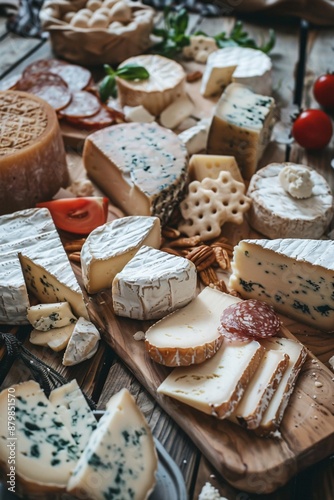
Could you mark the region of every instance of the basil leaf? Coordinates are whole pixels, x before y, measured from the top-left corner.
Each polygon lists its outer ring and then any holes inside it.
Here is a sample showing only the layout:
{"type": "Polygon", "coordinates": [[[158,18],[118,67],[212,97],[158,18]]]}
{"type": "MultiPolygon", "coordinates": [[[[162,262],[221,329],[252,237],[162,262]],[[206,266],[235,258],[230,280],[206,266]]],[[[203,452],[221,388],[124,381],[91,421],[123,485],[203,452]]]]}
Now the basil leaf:
{"type": "Polygon", "coordinates": [[[105,76],[100,85],[99,90],[100,97],[102,102],[106,102],[110,96],[116,97],[116,85],[115,76],[113,75],[108,75],[106,76],[105,76]]]}
{"type": "Polygon", "coordinates": [[[185,8],[183,8],[177,12],[175,16],[171,18],[171,22],[170,23],[171,27],[173,27],[175,31],[175,34],[179,35],[180,34],[184,34],[187,28],[188,24],[188,14],[185,8]]]}
{"type": "Polygon", "coordinates": [[[264,53],[268,53],[272,50],[275,45],[276,41],[276,37],[275,33],[273,29],[270,29],[269,32],[269,39],[266,44],[262,45],[260,48],[264,53]]]}
{"type": "Polygon", "coordinates": [[[111,75],[111,76],[115,74],[115,72],[111,67],[110,65],[106,64],[104,64],[104,70],[107,75],[111,75]]]}
{"type": "Polygon", "coordinates": [[[145,80],[149,78],[149,73],[146,69],[145,67],[137,65],[138,64],[127,64],[116,70],[116,75],[121,78],[127,80],[145,80]]]}

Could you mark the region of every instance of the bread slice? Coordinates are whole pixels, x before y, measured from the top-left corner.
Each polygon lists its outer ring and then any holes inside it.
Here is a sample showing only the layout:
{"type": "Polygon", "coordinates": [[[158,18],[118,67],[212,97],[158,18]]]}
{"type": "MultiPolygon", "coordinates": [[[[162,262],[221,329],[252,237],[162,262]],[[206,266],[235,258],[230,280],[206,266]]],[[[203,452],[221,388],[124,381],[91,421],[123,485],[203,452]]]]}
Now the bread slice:
{"type": "Polygon", "coordinates": [[[307,355],[307,350],[303,345],[296,341],[290,339],[273,337],[261,341],[262,346],[268,349],[272,349],[284,354],[288,354],[289,358],[289,364],[272,398],[266,411],[263,416],[259,426],[255,431],[259,436],[267,436],[277,431],[282,420],[290,397],[293,391],[299,373],[307,355]]]}
{"type": "Polygon", "coordinates": [[[148,329],[145,336],[145,347],[151,358],[158,363],[171,367],[184,366],[201,363],[210,358],[216,353],[222,344],[224,337],[217,331],[220,324],[220,316],[223,310],[230,305],[240,300],[232,296],[210,288],[206,287],[192,302],[162,319],[148,329]]]}
{"type": "Polygon", "coordinates": [[[238,406],[229,419],[249,429],[253,429],[259,426],[263,415],[268,406],[283,375],[289,364],[289,357],[286,353],[275,350],[267,350],[262,358],[259,366],[245,392],[238,406]]]}

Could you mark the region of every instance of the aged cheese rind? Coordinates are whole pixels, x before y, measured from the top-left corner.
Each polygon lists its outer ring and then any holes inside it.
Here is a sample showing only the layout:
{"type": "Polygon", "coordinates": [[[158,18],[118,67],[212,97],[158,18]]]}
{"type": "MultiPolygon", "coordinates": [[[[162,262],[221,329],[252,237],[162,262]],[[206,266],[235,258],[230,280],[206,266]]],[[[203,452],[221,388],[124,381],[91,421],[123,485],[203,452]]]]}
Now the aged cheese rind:
{"type": "Polygon", "coordinates": [[[86,139],[83,154],[83,161],[88,174],[115,203],[128,215],[145,215],[158,216],[163,224],[167,222],[173,210],[182,197],[187,178],[187,168],[188,154],[182,141],[173,132],[154,123],[149,124],[141,123],[127,123],[106,128],[89,135],[86,139]]]}
{"type": "Polygon", "coordinates": [[[76,496],[98,500],[104,500],[108,498],[115,500],[131,499],[136,500],[145,500],[151,492],[155,483],[155,475],[158,463],[154,442],[150,429],[143,415],[127,389],[122,389],[119,393],[115,394],[107,404],[107,408],[96,429],[92,434],[86,447],[68,483],[68,491],[76,496]]]}
{"type": "Polygon", "coordinates": [[[235,83],[231,83],[225,90],[217,104],[209,132],[207,147],[207,153],[214,155],[229,155],[234,156],[240,169],[243,178],[249,180],[256,170],[259,161],[266,147],[269,142],[273,125],[274,110],[275,104],[273,98],[257,94],[251,91],[248,87],[235,83]]]}
{"type": "Polygon", "coordinates": [[[100,334],[94,324],[82,317],[80,317],[77,322],[71,335],[64,354],[62,363],[66,366],[73,366],[91,358],[97,351],[100,338],[100,334]]]}
{"type": "Polygon", "coordinates": [[[81,289],[77,281],[48,209],[29,209],[2,216],[0,222],[0,323],[11,324],[27,324],[27,309],[29,302],[27,290],[38,298],[41,303],[68,302],[76,316],[83,316],[88,318],[88,314],[81,289]]]}
{"type": "Polygon", "coordinates": [[[250,225],[264,235],[272,239],[279,238],[309,238],[316,239],[321,237],[325,232],[333,216],[334,209],[332,192],[324,177],[313,169],[303,166],[310,174],[310,179],[313,184],[311,196],[304,199],[298,199],[288,194],[280,182],[280,174],[284,168],[296,165],[292,163],[272,163],[256,172],[250,182],[247,194],[252,200],[252,204],[248,214],[250,225]]]}
{"type": "Polygon", "coordinates": [[[65,151],[56,114],[54,110],[43,100],[31,94],[15,91],[0,92],[0,214],[5,214],[35,206],[37,202],[48,200],[57,192],[59,188],[67,186],[69,182],[65,151]]]}
{"type": "Polygon", "coordinates": [[[284,239],[277,239],[275,240],[243,240],[235,247],[232,265],[232,274],[228,285],[239,292],[243,298],[256,298],[270,303],[279,312],[285,315],[324,331],[334,331],[334,265],[333,261],[334,249],[334,240],[284,239]]]}
{"type": "Polygon", "coordinates": [[[175,256],[147,246],[143,246],[121,271],[115,276],[112,287],[112,293],[113,307],[115,314],[129,318],[142,320],[159,319],[175,310],[188,304],[195,296],[197,281],[197,274],[195,265],[189,260],[182,257],[175,256]]]}
{"type": "Polygon", "coordinates": [[[104,288],[111,288],[113,279],[117,273],[121,271],[126,264],[136,253],[142,245],[150,246],[155,248],[159,248],[161,243],[161,230],[159,218],[147,216],[129,216],[121,218],[115,220],[97,228],[93,231],[88,236],[81,250],[81,261],[83,281],[88,293],[94,294],[104,288]]]}

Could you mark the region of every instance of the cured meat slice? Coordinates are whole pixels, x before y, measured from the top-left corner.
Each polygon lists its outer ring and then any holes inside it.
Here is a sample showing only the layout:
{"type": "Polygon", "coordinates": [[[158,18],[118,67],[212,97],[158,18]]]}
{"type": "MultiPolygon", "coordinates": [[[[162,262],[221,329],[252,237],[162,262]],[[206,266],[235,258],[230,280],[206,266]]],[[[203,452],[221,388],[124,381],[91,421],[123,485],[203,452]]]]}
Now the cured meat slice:
{"type": "Polygon", "coordinates": [[[231,305],[225,309],[220,318],[221,324],[219,330],[224,336],[230,340],[239,340],[243,341],[253,339],[265,338],[273,336],[277,334],[281,325],[280,319],[275,312],[272,306],[262,301],[254,299],[249,299],[231,305]]]}
{"type": "Polygon", "coordinates": [[[61,110],[69,104],[72,98],[72,94],[65,81],[60,76],[50,73],[38,73],[30,75],[26,73],[17,84],[17,89],[29,92],[41,98],[47,102],[57,111],[61,110]]]}
{"type": "Polygon", "coordinates": [[[28,77],[32,75],[34,75],[38,73],[47,73],[54,71],[61,66],[64,66],[68,64],[64,61],[62,61],[58,59],[43,59],[35,61],[26,67],[23,73],[23,77],[28,77]]]}
{"type": "Polygon", "coordinates": [[[92,75],[89,70],[81,66],[67,63],[57,59],[51,59],[49,60],[40,60],[33,63],[26,68],[23,75],[28,76],[35,75],[41,73],[51,73],[60,76],[67,84],[71,91],[75,91],[82,90],[88,86],[92,79],[92,75]]]}
{"type": "Polygon", "coordinates": [[[79,91],[72,93],[72,99],[69,105],[64,109],[60,112],[60,116],[72,119],[79,118],[83,118],[90,117],[97,114],[101,108],[101,104],[98,98],[94,95],[89,92],[85,91],[79,91]]]}
{"type": "Polygon", "coordinates": [[[116,123],[120,123],[125,121],[123,116],[120,112],[102,107],[94,116],[83,118],[75,118],[68,116],[65,117],[67,122],[77,127],[87,129],[92,129],[96,130],[116,123]]]}

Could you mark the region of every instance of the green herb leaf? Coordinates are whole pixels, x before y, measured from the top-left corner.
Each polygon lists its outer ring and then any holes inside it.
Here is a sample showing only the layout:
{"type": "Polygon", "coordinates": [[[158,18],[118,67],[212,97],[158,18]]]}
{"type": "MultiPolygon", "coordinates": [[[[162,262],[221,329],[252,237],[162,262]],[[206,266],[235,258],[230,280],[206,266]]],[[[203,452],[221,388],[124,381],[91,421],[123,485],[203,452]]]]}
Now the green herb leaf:
{"type": "Polygon", "coordinates": [[[153,30],[153,34],[158,36],[163,39],[152,47],[151,52],[157,54],[170,58],[174,58],[181,52],[183,47],[190,44],[190,36],[185,34],[188,26],[189,17],[186,9],[183,8],[173,12],[168,7],[164,9],[164,28],[153,30]]]}
{"type": "Polygon", "coordinates": [[[108,75],[103,78],[99,88],[100,97],[102,102],[106,102],[110,96],[115,97],[116,97],[116,83],[115,76],[113,75],[108,75]]]}
{"type": "Polygon", "coordinates": [[[119,77],[126,80],[145,80],[149,78],[149,73],[146,69],[146,68],[137,64],[127,64],[116,70],[115,74],[119,77]]]}
{"type": "Polygon", "coordinates": [[[270,29],[269,32],[269,41],[268,39],[267,43],[263,44],[260,49],[261,50],[265,53],[269,53],[273,48],[275,45],[276,41],[276,37],[275,33],[273,29],[270,29]]]}
{"type": "Polygon", "coordinates": [[[127,80],[144,80],[149,78],[149,72],[143,67],[136,64],[128,64],[121,67],[114,71],[109,65],[105,64],[104,69],[107,74],[103,79],[100,85],[99,89],[100,97],[102,102],[106,102],[110,96],[113,97],[117,97],[116,75],[117,77],[127,80]]]}
{"type": "Polygon", "coordinates": [[[106,74],[111,76],[115,74],[115,72],[111,66],[107,64],[103,64],[105,65],[103,66],[106,74]]]}

